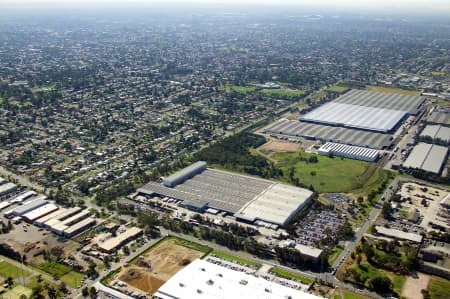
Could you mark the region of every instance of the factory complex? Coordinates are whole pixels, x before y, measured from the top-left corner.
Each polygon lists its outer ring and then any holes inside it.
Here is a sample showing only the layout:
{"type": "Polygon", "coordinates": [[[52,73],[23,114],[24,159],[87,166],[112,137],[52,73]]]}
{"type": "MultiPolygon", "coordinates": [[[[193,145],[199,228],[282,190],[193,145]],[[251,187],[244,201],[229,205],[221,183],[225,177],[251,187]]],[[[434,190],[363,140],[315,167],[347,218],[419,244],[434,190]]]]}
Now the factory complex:
{"type": "Polygon", "coordinates": [[[439,140],[443,142],[449,143],[450,141],[450,127],[446,127],[441,125],[427,125],[422,132],[421,131],[420,137],[427,137],[431,139],[431,141],[434,141],[439,140]]]}
{"type": "Polygon", "coordinates": [[[3,213],[6,218],[12,218],[16,224],[22,220],[40,227],[48,229],[58,235],[70,238],[97,224],[97,220],[91,216],[89,211],[77,207],[71,208],[64,208],[47,199],[46,195],[40,195],[33,191],[25,191],[7,200],[0,202],[0,210],[3,210],[10,206],[17,205],[3,213]]]}
{"type": "Polygon", "coordinates": [[[323,298],[308,293],[301,290],[296,289],[259,277],[206,261],[200,259],[196,259],[187,266],[179,271],[164,284],[159,289],[154,295],[154,297],[162,299],[184,298],[188,299],[193,298],[209,298],[213,299],[220,298],[245,299],[249,298],[280,299],[291,298],[314,299],[323,298]]]}
{"type": "Polygon", "coordinates": [[[262,179],[207,168],[207,163],[200,161],[164,179],[162,183],[150,182],[138,190],[139,194],[150,196],[166,197],[179,201],[179,205],[191,210],[202,212],[207,211],[215,213],[222,212],[233,215],[239,220],[251,223],[257,222],[281,226],[285,224],[296,214],[306,206],[313,193],[306,189],[285,185],[262,179]]]}
{"type": "Polygon", "coordinates": [[[393,134],[409,116],[416,115],[421,111],[424,101],[422,97],[362,90],[351,90],[336,99],[319,107],[300,117],[300,121],[282,119],[266,127],[263,132],[271,134],[276,134],[295,137],[301,137],[309,139],[378,149],[386,149],[392,147],[394,141],[393,134]]]}

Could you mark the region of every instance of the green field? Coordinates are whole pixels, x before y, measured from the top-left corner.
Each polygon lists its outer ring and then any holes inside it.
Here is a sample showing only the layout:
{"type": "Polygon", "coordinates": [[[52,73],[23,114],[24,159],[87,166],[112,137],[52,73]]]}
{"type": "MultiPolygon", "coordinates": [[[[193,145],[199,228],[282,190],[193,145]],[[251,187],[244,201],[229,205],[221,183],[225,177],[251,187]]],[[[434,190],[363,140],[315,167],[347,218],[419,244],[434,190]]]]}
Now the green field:
{"type": "Polygon", "coordinates": [[[393,274],[392,281],[393,285],[393,289],[397,294],[401,294],[402,289],[407,277],[403,275],[399,275],[393,274]]]}
{"type": "Polygon", "coordinates": [[[20,299],[21,295],[25,295],[27,299],[28,298],[31,296],[32,292],[32,290],[24,286],[20,285],[16,285],[14,288],[5,293],[1,295],[1,298],[8,299],[20,299]]]}
{"type": "Polygon", "coordinates": [[[293,90],[273,89],[265,89],[261,91],[264,93],[264,94],[285,97],[290,99],[297,98],[304,96],[307,92],[306,90],[293,90]]]}
{"type": "Polygon", "coordinates": [[[307,186],[312,185],[316,191],[321,193],[328,192],[349,192],[364,185],[368,179],[364,175],[371,167],[371,163],[337,157],[332,158],[313,154],[305,153],[277,153],[272,157],[282,169],[284,174],[287,178],[291,166],[295,168],[294,176],[298,178],[300,182],[307,186]],[[318,163],[311,163],[301,160],[303,158],[307,160],[313,156],[317,156],[318,163]]]}
{"type": "Polygon", "coordinates": [[[69,286],[73,288],[78,288],[81,284],[81,282],[84,276],[83,274],[75,271],[72,271],[60,277],[60,279],[61,281],[66,283],[69,286]]]}
{"type": "Polygon", "coordinates": [[[13,278],[14,279],[21,277],[26,277],[30,276],[30,272],[27,271],[19,268],[5,261],[1,261],[0,264],[0,276],[4,277],[5,279],[9,277],[13,278]]]}
{"type": "Polygon", "coordinates": [[[256,90],[256,88],[252,86],[244,86],[230,85],[226,85],[225,90],[227,92],[236,91],[234,92],[243,93],[248,93],[252,92],[256,90]]]}
{"type": "Polygon", "coordinates": [[[333,265],[334,263],[340,255],[343,252],[344,248],[340,246],[335,246],[333,249],[331,254],[329,255],[328,260],[329,265],[333,265]]]}
{"type": "Polygon", "coordinates": [[[339,295],[335,295],[334,298],[335,299],[365,299],[365,297],[344,291],[344,298],[343,298],[339,295]]]}
{"type": "Polygon", "coordinates": [[[326,91],[331,92],[339,93],[343,93],[349,90],[347,89],[349,88],[337,85],[333,85],[325,89],[326,91]]]}
{"type": "Polygon", "coordinates": [[[400,94],[416,96],[420,95],[420,92],[418,91],[412,90],[408,90],[397,88],[388,87],[376,86],[367,86],[365,87],[369,90],[381,92],[392,93],[396,93],[400,94]]]}
{"type": "Polygon", "coordinates": [[[450,281],[440,277],[432,276],[430,282],[428,289],[429,294],[431,299],[434,299],[449,298],[450,286],[450,281]]]}
{"type": "Polygon", "coordinates": [[[299,281],[305,284],[309,284],[313,283],[313,280],[309,278],[299,275],[289,272],[283,270],[279,268],[273,268],[271,271],[272,273],[284,278],[286,278],[299,281]]]}
{"type": "Polygon", "coordinates": [[[4,100],[1,96],[0,98],[0,105],[2,105],[4,101],[4,100]]]}
{"type": "Polygon", "coordinates": [[[259,268],[261,265],[255,262],[254,262],[244,259],[234,256],[226,254],[222,252],[216,251],[215,250],[210,253],[211,254],[215,255],[221,258],[232,262],[236,262],[241,264],[244,265],[255,268],[259,268]]]}
{"type": "Polygon", "coordinates": [[[84,275],[75,271],[70,267],[59,263],[55,261],[50,262],[46,262],[39,265],[38,269],[39,269],[47,273],[56,279],[60,279],[70,286],[73,287],[77,287],[81,284],[81,280],[84,275]]]}

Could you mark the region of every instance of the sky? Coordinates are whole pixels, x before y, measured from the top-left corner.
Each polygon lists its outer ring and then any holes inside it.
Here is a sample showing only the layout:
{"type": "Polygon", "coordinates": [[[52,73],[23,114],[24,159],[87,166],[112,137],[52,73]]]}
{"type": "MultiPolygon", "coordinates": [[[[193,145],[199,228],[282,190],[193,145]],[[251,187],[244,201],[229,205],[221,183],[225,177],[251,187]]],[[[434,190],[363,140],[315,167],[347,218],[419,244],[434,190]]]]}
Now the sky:
{"type": "Polygon", "coordinates": [[[104,5],[115,4],[129,4],[133,3],[146,4],[164,4],[183,3],[188,4],[192,3],[203,4],[239,5],[274,5],[279,6],[286,5],[309,6],[337,9],[347,9],[370,10],[398,12],[402,10],[406,11],[427,12],[438,12],[442,14],[448,13],[450,19],[450,0],[0,0],[0,5],[14,6],[21,5],[43,6],[46,4],[61,6],[67,5],[80,7],[98,4],[104,5]]]}

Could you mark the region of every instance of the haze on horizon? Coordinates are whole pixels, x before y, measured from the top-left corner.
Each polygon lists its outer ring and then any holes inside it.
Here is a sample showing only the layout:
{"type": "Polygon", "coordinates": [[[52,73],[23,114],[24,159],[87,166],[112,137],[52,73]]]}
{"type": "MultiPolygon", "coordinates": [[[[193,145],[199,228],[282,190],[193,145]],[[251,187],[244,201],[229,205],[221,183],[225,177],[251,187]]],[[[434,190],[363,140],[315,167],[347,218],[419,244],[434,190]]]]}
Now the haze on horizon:
{"type": "Polygon", "coordinates": [[[124,0],[0,0],[0,6],[13,7],[17,7],[38,6],[42,8],[63,8],[67,6],[80,8],[99,5],[117,6],[150,5],[172,5],[176,4],[201,5],[217,5],[233,7],[258,5],[259,6],[278,6],[276,7],[291,6],[308,7],[335,10],[362,10],[360,11],[388,12],[393,14],[410,13],[427,14],[434,13],[450,15],[450,1],[446,0],[365,0],[313,0],[315,1],[307,0],[132,0],[128,1],[124,0]]]}

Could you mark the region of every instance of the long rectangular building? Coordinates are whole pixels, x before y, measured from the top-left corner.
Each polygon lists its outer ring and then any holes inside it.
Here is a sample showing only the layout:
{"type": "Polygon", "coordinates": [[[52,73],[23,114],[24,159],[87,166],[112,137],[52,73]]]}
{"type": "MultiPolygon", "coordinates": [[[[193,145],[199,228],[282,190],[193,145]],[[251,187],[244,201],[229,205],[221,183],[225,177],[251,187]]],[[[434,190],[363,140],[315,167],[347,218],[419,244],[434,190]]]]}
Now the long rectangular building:
{"type": "Polygon", "coordinates": [[[89,228],[94,226],[96,223],[96,219],[89,217],[71,226],[64,229],[62,233],[65,236],[69,238],[74,236],[84,231],[89,228]]]}
{"type": "Polygon", "coordinates": [[[439,174],[442,170],[447,158],[448,148],[444,146],[440,146],[424,143],[420,143],[415,146],[406,160],[403,164],[403,168],[408,168],[415,169],[413,168],[421,169],[428,172],[439,174]]]}
{"type": "Polygon", "coordinates": [[[11,211],[16,216],[21,216],[33,210],[45,205],[49,203],[46,199],[47,197],[43,195],[41,195],[34,199],[24,203],[22,206],[17,207],[11,211]]]}
{"type": "Polygon", "coordinates": [[[284,119],[280,119],[280,120],[271,124],[262,130],[263,132],[271,134],[277,134],[295,137],[302,137],[307,139],[320,140],[327,142],[345,143],[345,144],[371,148],[376,149],[383,149],[392,146],[393,142],[392,135],[355,129],[317,124],[284,119]]]}
{"type": "Polygon", "coordinates": [[[370,162],[374,162],[378,159],[379,155],[379,151],[377,150],[361,147],[335,143],[328,142],[319,148],[318,153],[321,155],[329,156],[332,154],[336,156],[365,161],[370,162]]]}
{"type": "Polygon", "coordinates": [[[11,203],[20,203],[27,199],[28,199],[33,196],[34,196],[38,194],[34,191],[27,191],[22,193],[21,193],[10,200],[11,203]]]}
{"type": "Polygon", "coordinates": [[[58,208],[55,204],[51,203],[47,203],[49,204],[44,205],[33,210],[23,215],[22,216],[23,219],[29,222],[34,222],[34,221],[55,211],[59,209],[58,208]]]}
{"type": "Polygon", "coordinates": [[[139,236],[143,233],[142,229],[135,227],[133,227],[128,229],[124,232],[120,234],[115,237],[109,239],[102,243],[99,243],[98,246],[99,250],[107,253],[111,253],[119,248],[126,243],[133,239],[138,237],[139,236]]]}
{"type": "Polygon", "coordinates": [[[444,141],[448,143],[450,142],[450,127],[446,127],[439,125],[427,125],[421,133],[420,136],[423,137],[427,137],[431,138],[432,141],[439,140],[444,141]]]}
{"type": "Polygon", "coordinates": [[[9,183],[4,183],[0,185],[0,196],[6,195],[11,193],[17,190],[17,186],[15,184],[11,183],[7,182],[9,183]]]}
{"type": "Polygon", "coordinates": [[[353,128],[386,133],[394,129],[406,116],[407,112],[403,111],[363,106],[334,102],[325,104],[301,117],[300,120],[303,121],[329,125],[353,128]]]}

